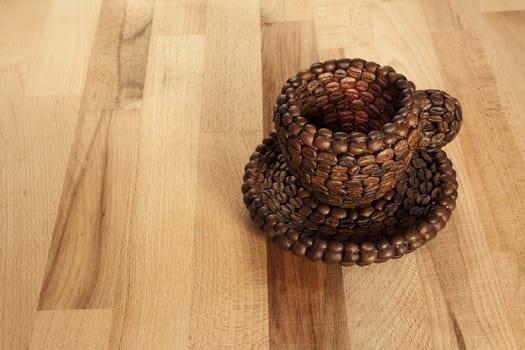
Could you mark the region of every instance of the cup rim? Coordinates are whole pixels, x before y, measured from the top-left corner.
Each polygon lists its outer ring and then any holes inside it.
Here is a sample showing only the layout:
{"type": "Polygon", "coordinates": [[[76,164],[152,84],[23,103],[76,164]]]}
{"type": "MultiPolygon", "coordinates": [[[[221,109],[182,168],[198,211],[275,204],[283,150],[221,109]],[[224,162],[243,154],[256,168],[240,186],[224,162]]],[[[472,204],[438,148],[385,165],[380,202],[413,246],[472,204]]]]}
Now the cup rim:
{"type": "MultiPolygon", "coordinates": [[[[292,122],[298,124],[301,128],[301,132],[308,128],[315,137],[321,129],[329,130],[333,135],[337,134],[339,138],[346,139],[350,142],[352,135],[360,134],[365,136],[361,142],[368,142],[370,133],[375,132],[375,138],[380,138],[385,134],[383,130],[385,126],[389,127],[393,123],[396,128],[405,122],[409,114],[414,113],[418,119],[418,124],[421,122],[419,114],[419,108],[414,102],[414,94],[416,90],[414,83],[406,78],[403,74],[398,73],[389,65],[382,66],[372,61],[367,61],[360,58],[345,58],[341,59],[313,63],[309,68],[301,70],[294,76],[289,78],[283,87],[280,95],[277,100],[276,109],[282,104],[286,104],[288,108],[295,106],[299,109],[299,114],[293,117],[292,122]],[[398,100],[400,106],[396,109],[391,121],[382,125],[382,129],[371,130],[366,133],[361,132],[357,130],[348,132],[346,131],[335,130],[325,127],[318,127],[307,119],[302,113],[300,100],[293,103],[289,101],[294,99],[288,96],[290,87],[295,92],[299,86],[312,81],[320,76],[312,72],[312,67],[320,65],[325,65],[330,62],[337,63],[342,61],[351,63],[358,62],[364,65],[372,65],[376,67],[375,72],[380,71],[379,76],[385,76],[389,85],[393,86],[399,93],[398,100]],[[311,78],[307,79],[302,78],[306,76],[311,78]],[[383,135],[377,135],[378,131],[383,135]],[[285,98],[284,103],[283,100],[283,95],[285,98]]],[[[407,137],[400,137],[401,140],[407,137]]],[[[274,114],[278,113],[277,110],[274,114]]]]}

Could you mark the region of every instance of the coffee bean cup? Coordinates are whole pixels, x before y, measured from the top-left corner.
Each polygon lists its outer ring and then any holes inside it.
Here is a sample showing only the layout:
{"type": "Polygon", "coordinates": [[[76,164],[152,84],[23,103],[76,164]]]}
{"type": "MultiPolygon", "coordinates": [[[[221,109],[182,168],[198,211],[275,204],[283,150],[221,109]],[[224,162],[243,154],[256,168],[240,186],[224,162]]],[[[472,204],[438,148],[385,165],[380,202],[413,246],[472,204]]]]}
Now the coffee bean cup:
{"type": "Polygon", "coordinates": [[[436,90],[426,90],[416,91],[414,84],[389,66],[383,66],[360,59],[345,59],[313,63],[310,68],[299,72],[285,83],[277,99],[274,110],[274,123],[282,153],[289,163],[290,170],[297,178],[301,186],[312,192],[320,202],[345,208],[367,205],[383,196],[396,185],[411,160],[415,149],[437,150],[455,137],[461,126],[461,108],[458,101],[444,92],[436,90]]]}

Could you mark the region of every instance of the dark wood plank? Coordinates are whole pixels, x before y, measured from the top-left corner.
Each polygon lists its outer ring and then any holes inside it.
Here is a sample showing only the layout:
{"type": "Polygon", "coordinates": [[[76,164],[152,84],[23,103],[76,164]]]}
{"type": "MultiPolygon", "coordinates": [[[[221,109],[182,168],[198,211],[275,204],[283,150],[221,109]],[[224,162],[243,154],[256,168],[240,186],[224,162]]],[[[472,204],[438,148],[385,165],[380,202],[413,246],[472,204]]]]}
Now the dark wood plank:
{"type": "MultiPolygon", "coordinates": [[[[328,266],[321,263],[314,263],[281,250],[269,241],[267,247],[268,275],[269,329],[270,347],[274,349],[294,349],[298,348],[315,349],[340,349],[349,348],[349,338],[341,268],[337,266],[328,266]]],[[[282,85],[288,77],[317,60],[318,55],[313,22],[292,22],[264,23],[262,30],[263,92],[264,130],[266,135],[273,128],[273,105],[282,85]]]]}

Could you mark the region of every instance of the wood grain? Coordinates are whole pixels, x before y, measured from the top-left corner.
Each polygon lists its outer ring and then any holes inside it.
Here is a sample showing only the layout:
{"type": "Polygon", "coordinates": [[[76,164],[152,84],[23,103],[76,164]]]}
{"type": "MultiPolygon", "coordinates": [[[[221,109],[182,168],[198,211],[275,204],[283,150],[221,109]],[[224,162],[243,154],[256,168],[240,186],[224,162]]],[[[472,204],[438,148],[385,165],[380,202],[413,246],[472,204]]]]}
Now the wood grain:
{"type": "Polygon", "coordinates": [[[111,309],[92,309],[90,310],[69,310],[41,311],[37,312],[35,319],[35,325],[29,349],[33,350],[60,349],[68,349],[91,350],[107,348],[112,319],[112,313],[111,309]]]}
{"type": "MultiPolygon", "coordinates": [[[[269,321],[270,348],[275,349],[286,348],[293,349],[302,347],[313,348],[343,348],[349,343],[347,334],[346,315],[339,312],[344,303],[344,295],[340,268],[307,262],[281,250],[269,242],[267,246],[268,275],[269,321]],[[300,318],[301,314],[309,314],[308,318],[300,318]]],[[[313,22],[295,22],[289,23],[278,22],[264,24],[262,33],[264,122],[265,134],[273,129],[273,106],[276,98],[270,91],[279,91],[283,83],[288,77],[293,76],[295,67],[305,67],[317,60],[317,49],[315,39],[313,22]],[[288,51],[280,53],[287,56],[276,56],[274,52],[279,52],[279,47],[284,41],[288,51]]]]}
{"type": "Polygon", "coordinates": [[[292,1],[122,0],[71,1],[61,0],[0,0],[0,289],[0,349],[185,349],[189,348],[324,349],[521,349],[525,347],[525,222],[523,218],[525,189],[525,106],[521,95],[525,88],[525,8],[522,1],[467,0],[455,1],[421,0],[292,1]],[[421,88],[442,88],[462,101],[465,123],[457,140],[445,148],[455,167],[460,187],[457,207],[447,227],[432,242],[402,259],[364,268],[340,268],[302,260],[270,244],[251,221],[241,199],[240,187],[244,164],[263,137],[272,129],[273,103],[284,81],[313,62],[343,56],[367,58],[394,67],[421,88]]]}

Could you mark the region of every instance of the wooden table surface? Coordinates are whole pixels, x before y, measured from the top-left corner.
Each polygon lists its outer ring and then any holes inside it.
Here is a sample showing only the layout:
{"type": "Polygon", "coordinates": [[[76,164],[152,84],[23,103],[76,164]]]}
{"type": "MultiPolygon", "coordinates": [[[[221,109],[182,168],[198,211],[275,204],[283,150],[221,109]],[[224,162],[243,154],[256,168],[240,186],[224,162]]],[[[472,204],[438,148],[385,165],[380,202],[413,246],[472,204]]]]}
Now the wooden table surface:
{"type": "Polygon", "coordinates": [[[216,348],[297,349],[525,349],[525,103],[525,2],[521,0],[419,0],[397,1],[158,0],[154,2],[134,0],[0,0],[0,328],[0,349],[212,349],[216,348]],[[422,88],[441,88],[462,101],[465,122],[459,138],[446,148],[458,173],[460,196],[450,223],[432,242],[402,259],[367,267],[340,268],[302,260],[267,243],[249,218],[240,191],[243,169],[251,152],[270,129],[272,104],[284,79],[315,61],[346,56],[366,58],[395,67],[422,88]]]}

